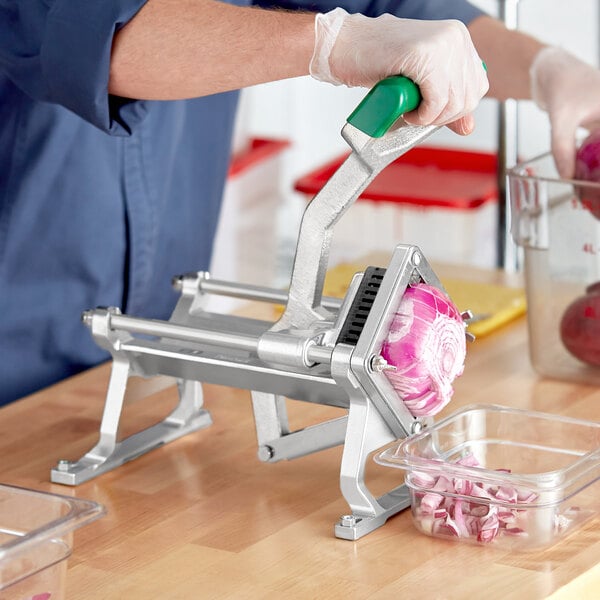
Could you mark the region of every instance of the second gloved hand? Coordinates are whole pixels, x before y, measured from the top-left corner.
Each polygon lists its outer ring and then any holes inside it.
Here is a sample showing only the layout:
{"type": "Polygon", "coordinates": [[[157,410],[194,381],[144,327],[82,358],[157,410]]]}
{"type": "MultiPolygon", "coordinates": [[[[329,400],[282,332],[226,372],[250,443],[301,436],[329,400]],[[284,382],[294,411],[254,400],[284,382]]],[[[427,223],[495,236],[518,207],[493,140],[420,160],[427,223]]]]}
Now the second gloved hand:
{"type": "Polygon", "coordinates": [[[330,12],[317,15],[315,23],[316,38],[314,51],[310,66],[310,73],[316,79],[339,85],[370,87],[390,75],[402,75],[411,79],[419,86],[423,100],[417,110],[403,116],[407,122],[416,125],[448,125],[459,134],[470,133],[474,125],[471,113],[488,90],[487,75],[466,27],[460,21],[424,21],[398,18],[388,14],[375,18],[369,18],[359,14],[350,14],[338,8],[330,12]]]}
{"type": "Polygon", "coordinates": [[[564,178],[573,178],[575,169],[576,133],[578,126],[593,130],[600,126],[600,70],[585,63],[561,48],[549,46],[541,50],[534,59],[530,71],[532,96],[537,105],[549,113],[552,135],[552,152],[560,175],[564,178]]]}

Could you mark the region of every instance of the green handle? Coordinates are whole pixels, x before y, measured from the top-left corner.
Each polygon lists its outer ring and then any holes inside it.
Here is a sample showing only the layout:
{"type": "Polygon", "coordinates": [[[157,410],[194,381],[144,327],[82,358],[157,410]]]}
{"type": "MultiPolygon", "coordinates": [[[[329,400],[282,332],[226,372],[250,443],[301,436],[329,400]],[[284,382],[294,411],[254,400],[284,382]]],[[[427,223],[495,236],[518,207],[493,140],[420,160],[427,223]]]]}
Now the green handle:
{"type": "Polygon", "coordinates": [[[421,100],[420,90],[414,82],[404,76],[391,76],[377,83],[369,92],[348,118],[347,122],[371,137],[376,138],[382,137],[400,116],[417,108],[421,100]]]}

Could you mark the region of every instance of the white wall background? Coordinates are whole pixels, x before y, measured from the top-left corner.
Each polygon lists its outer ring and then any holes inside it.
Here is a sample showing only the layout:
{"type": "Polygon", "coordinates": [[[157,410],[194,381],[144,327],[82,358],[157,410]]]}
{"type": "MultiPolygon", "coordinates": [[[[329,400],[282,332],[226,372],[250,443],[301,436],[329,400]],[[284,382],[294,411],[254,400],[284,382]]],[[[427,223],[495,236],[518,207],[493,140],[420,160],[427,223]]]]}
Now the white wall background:
{"type": "MultiPolygon", "coordinates": [[[[292,192],[294,180],[348,149],[339,134],[346,118],[366,93],[364,89],[351,89],[320,83],[306,77],[249,88],[243,91],[237,125],[236,147],[243,146],[245,140],[254,136],[285,138],[293,143],[284,163],[282,178],[282,192],[287,212],[285,219],[290,235],[294,238],[303,201],[292,192]]],[[[599,0],[521,0],[519,4],[519,29],[529,33],[550,44],[562,46],[589,63],[598,64],[599,46],[598,42],[599,0]]],[[[476,112],[477,130],[469,137],[460,137],[445,129],[438,131],[430,140],[432,144],[494,151],[497,144],[497,123],[498,105],[496,101],[485,99],[476,112]]],[[[521,102],[519,106],[519,152],[521,157],[529,158],[549,150],[549,128],[546,116],[530,102],[521,102]]],[[[473,3],[492,14],[497,14],[499,0],[472,0],[473,3]]]]}

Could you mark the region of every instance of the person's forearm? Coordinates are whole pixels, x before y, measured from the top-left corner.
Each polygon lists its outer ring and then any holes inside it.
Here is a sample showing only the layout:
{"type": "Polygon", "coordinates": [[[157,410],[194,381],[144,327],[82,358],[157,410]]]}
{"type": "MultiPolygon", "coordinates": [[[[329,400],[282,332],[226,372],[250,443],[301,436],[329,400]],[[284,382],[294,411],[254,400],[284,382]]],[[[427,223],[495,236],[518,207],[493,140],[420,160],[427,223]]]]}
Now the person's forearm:
{"type": "Polygon", "coordinates": [[[490,85],[488,95],[501,100],[509,98],[520,99],[531,99],[531,90],[529,69],[535,56],[544,45],[534,38],[524,33],[508,29],[499,21],[490,17],[483,16],[475,19],[468,26],[473,42],[479,54],[487,66],[490,85]]]}
{"type": "Polygon", "coordinates": [[[141,99],[179,99],[195,97],[241,88],[265,82],[306,75],[314,46],[314,15],[239,7],[212,0],[149,0],[134,18],[114,36],[109,84],[109,92],[120,96],[141,99]]]}

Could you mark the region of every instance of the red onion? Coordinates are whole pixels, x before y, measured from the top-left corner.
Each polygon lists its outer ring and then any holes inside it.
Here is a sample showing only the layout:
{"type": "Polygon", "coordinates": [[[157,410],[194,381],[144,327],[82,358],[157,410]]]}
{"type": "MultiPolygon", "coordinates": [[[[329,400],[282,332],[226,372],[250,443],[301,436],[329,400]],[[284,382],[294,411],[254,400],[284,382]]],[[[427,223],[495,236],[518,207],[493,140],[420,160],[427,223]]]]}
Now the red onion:
{"type": "Polygon", "coordinates": [[[396,367],[396,371],[385,371],[386,375],[413,416],[430,416],[439,412],[451,399],[453,393],[452,382],[463,372],[466,353],[465,327],[459,310],[438,288],[421,283],[407,288],[395,315],[386,340],[383,345],[381,353],[388,363],[396,367]]]}
{"type": "MultiPolygon", "coordinates": [[[[575,179],[580,180],[600,183],[600,129],[592,132],[582,143],[576,152],[575,173],[575,179]]],[[[600,188],[588,186],[583,186],[577,189],[577,194],[583,206],[591,212],[596,218],[600,218],[600,188]]]]}
{"type": "Polygon", "coordinates": [[[566,349],[576,358],[586,363],[596,367],[600,366],[600,291],[597,283],[586,290],[586,294],[578,297],[570,303],[561,317],[560,326],[560,337],[566,349]]]}

